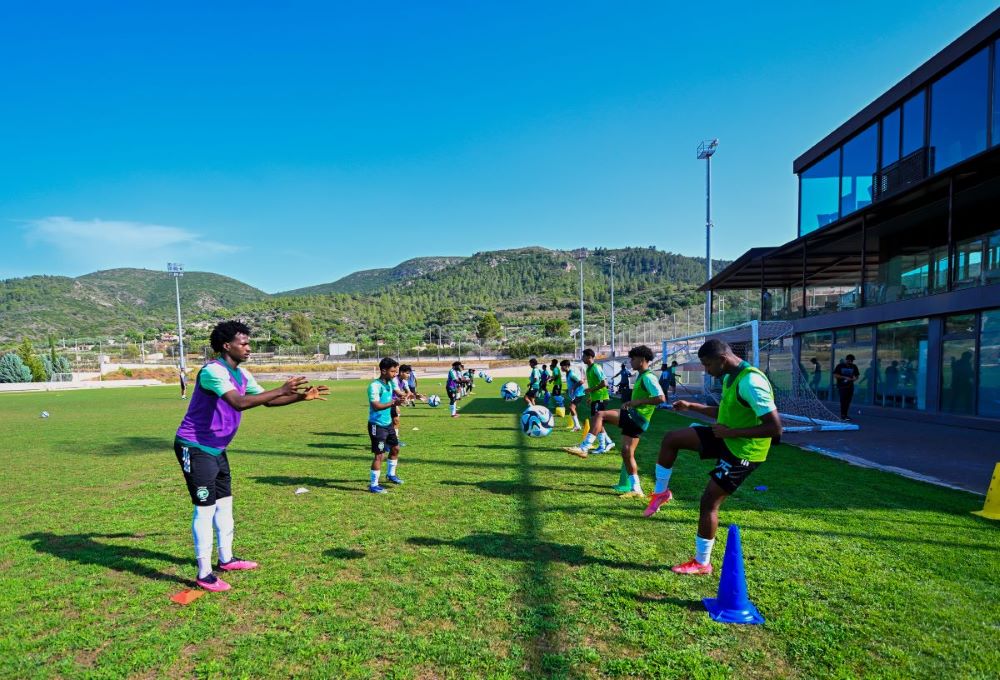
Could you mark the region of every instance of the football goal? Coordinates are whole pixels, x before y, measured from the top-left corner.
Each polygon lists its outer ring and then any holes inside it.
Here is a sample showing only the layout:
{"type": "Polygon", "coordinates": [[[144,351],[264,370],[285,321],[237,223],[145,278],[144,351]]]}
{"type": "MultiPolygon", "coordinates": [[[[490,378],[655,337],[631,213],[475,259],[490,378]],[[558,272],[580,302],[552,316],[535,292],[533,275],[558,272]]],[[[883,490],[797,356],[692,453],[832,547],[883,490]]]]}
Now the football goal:
{"type": "Polygon", "coordinates": [[[662,362],[669,364],[676,360],[678,364],[678,394],[690,398],[699,398],[710,404],[718,404],[721,397],[721,382],[706,375],[697,355],[698,350],[704,342],[710,339],[720,339],[730,345],[736,354],[764,372],[772,383],[777,407],[786,431],[857,430],[857,424],[842,421],[819,399],[810,387],[805,370],[794,359],[793,350],[794,328],[788,321],[754,321],[704,333],[664,340],[662,344],[662,362]]]}

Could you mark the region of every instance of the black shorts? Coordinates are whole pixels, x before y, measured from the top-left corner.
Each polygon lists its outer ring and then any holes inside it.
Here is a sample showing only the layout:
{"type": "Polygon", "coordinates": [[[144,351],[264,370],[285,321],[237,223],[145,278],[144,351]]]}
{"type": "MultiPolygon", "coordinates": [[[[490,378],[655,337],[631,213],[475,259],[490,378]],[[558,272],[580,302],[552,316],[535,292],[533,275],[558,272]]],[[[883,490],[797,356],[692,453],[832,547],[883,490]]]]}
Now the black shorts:
{"type": "Polygon", "coordinates": [[[590,401],[590,413],[593,418],[599,412],[607,410],[608,400],[602,400],[598,401],[590,401]]]}
{"type": "Polygon", "coordinates": [[[368,432],[371,442],[371,451],[374,455],[388,452],[393,448],[399,446],[399,441],[394,429],[390,426],[384,426],[373,423],[368,423],[368,432]]]}
{"type": "Polygon", "coordinates": [[[623,435],[637,439],[641,437],[644,431],[638,421],[634,416],[635,411],[632,409],[623,409],[619,411],[619,426],[623,435]]]}
{"type": "Polygon", "coordinates": [[[447,393],[449,400],[450,404],[454,405],[458,399],[458,393],[457,389],[455,390],[448,390],[447,393]]]}
{"type": "Polygon", "coordinates": [[[399,411],[398,406],[394,405],[390,407],[390,414],[393,419],[398,418],[399,416],[399,411]]]}
{"type": "Polygon", "coordinates": [[[218,499],[232,496],[231,472],[227,456],[224,451],[218,455],[211,454],[195,446],[183,443],[176,438],[174,444],[175,453],[183,474],[192,503],[197,506],[210,506],[215,504],[218,499]]]}
{"type": "Polygon", "coordinates": [[[538,389],[536,388],[532,388],[527,390],[526,395],[525,393],[526,398],[533,399],[537,397],[538,393],[538,389]]]}
{"type": "Polygon", "coordinates": [[[562,394],[562,388],[560,384],[557,384],[552,387],[551,394],[554,396],[558,396],[562,394]]]}
{"type": "Polygon", "coordinates": [[[733,494],[746,479],[762,463],[756,462],[751,462],[738,458],[732,454],[722,439],[716,437],[711,427],[703,426],[693,426],[701,444],[700,459],[717,459],[717,464],[709,473],[710,478],[714,481],[728,494],[733,494]]]}
{"type": "Polygon", "coordinates": [[[570,403],[574,405],[578,405],[583,399],[583,395],[570,399],[570,403]]]}

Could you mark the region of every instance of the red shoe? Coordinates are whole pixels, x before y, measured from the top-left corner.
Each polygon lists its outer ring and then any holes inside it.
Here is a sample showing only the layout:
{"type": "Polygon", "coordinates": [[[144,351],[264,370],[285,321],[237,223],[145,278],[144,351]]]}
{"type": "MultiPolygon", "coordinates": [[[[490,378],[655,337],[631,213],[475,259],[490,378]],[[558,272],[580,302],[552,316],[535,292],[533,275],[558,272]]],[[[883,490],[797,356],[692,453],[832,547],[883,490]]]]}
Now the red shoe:
{"type": "Polygon", "coordinates": [[[206,577],[196,579],[197,585],[206,590],[213,592],[217,592],[228,591],[231,587],[228,583],[217,577],[213,573],[209,573],[206,577]]]}
{"type": "Polygon", "coordinates": [[[659,510],[660,506],[668,502],[672,499],[672,492],[668,489],[661,493],[657,493],[655,492],[651,494],[651,499],[647,507],[643,513],[645,517],[650,517],[659,510]]]}
{"type": "Polygon", "coordinates": [[[451,415],[452,418],[456,418],[459,417],[459,414],[457,413],[451,415]]]}
{"type": "Polygon", "coordinates": [[[711,574],[713,570],[711,564],[702,564],[693,559],[688,562],[673,566],[671,569],[674,573],[688,575],[706,575],[711,574]]]}
{"type": "Polygon", "coordinates": [[[256,569],[259,565],[255,562],[234,557],[228,562],[222,563],[220,562],[217,566],[218,569],[222,571],[251,570],[256,569]]]}

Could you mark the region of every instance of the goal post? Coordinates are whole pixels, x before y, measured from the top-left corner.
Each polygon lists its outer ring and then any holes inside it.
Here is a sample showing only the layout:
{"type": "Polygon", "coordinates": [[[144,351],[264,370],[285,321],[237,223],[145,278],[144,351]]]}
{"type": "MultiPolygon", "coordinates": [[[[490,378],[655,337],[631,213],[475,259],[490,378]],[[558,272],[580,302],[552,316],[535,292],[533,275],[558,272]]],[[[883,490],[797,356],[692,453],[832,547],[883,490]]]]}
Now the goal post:
{"type": "Polygon", "coordinates": [[[794,360],[794,327],[788,321],[762,321],[755,320],[734,326],[662,341],[661,362],[669,365],[673,360],[678,362],[678,393],[716,405],[721,400],[721,381],[712,378],[705,373],[697,355],[698,349],[709,339],[724,340],[737,355],[765,373],[771,383],[778,411],[782,418],[785,431],[842,431],[859,429],[856,424],[842,421],[821,401],[810,387],[803,367],[794,360]]]}

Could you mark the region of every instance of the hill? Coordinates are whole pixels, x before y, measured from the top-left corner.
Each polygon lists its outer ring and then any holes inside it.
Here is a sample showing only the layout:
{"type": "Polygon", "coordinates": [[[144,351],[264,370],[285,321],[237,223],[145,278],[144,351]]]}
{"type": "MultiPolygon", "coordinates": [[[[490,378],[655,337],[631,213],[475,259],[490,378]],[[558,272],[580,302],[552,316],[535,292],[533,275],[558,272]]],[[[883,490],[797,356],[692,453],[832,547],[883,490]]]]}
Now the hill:
{"type": "Polygon", "coordinates": [[[371,269],[355,272],[334,282],[277,293],[280,296],[296,296],[335,293],[373,293],[393,285],[404,284],[425,275],[463,261],[465,257],[421,257],[407,260],[392,268],[371,269]]]}
{"type": "MultiPolygon", "coordinates": [[[[202,272],[186,272],[182,280],[182,308],[188,332],[197,340],[218,318],[244,318],[258,333],[284,345],[294,342],[289,319],[298,312],[311,319],[313,334],[310,344],[321,344],[327,340],[366,341],[394,337],[412,347],[436,324],[443,325],[445,336],[472,338],[477,321],[487,312],[495,313],[511,338],[522,327],[535,336],[543,323],[555,320],[575,321],[579,300],[579,264],[571,252],[531,247],[478,253],[468,257],[415,258],[388,269],[360,271],[338,281],[272,295],[228,277],[202,272]]],[[[138,269],[115,269],[77,277],[38,276],[0,281],[0,343],[9,345],[24,335],[41,341],[49,334],[67,338],[146,334],[173,329],[176,319],[173,278],[163,272],[138,269]]],[[[587,316],[599,324],[607,318],[610,305],[610,255],[617,259],[614,269],[617,319],[624,325],[659,318],[704,301],[695,288],[704,280],[704,260],[647,248],[595,249],[583,265],[587,316]]]]}
{"type": "MultiPolygon", "coordinates": [[[[115,269],[96,272],[79,277],[37,276],[15,279],[0,280],[0,342],[9,342],[26,335],[40,340],[50,333],[62,337],[88,337],[100,335],[120,335],[130,331],[137,333],[169,325],[169,319],[176,317],[175,287],[173,277],[163,272],[143,269],[115,269]]],[[[182,313],[186,316],[202,314],[269,298],[268,294],[232,278],[205,272],[188,272],[183,277],[182,313]]]]}

